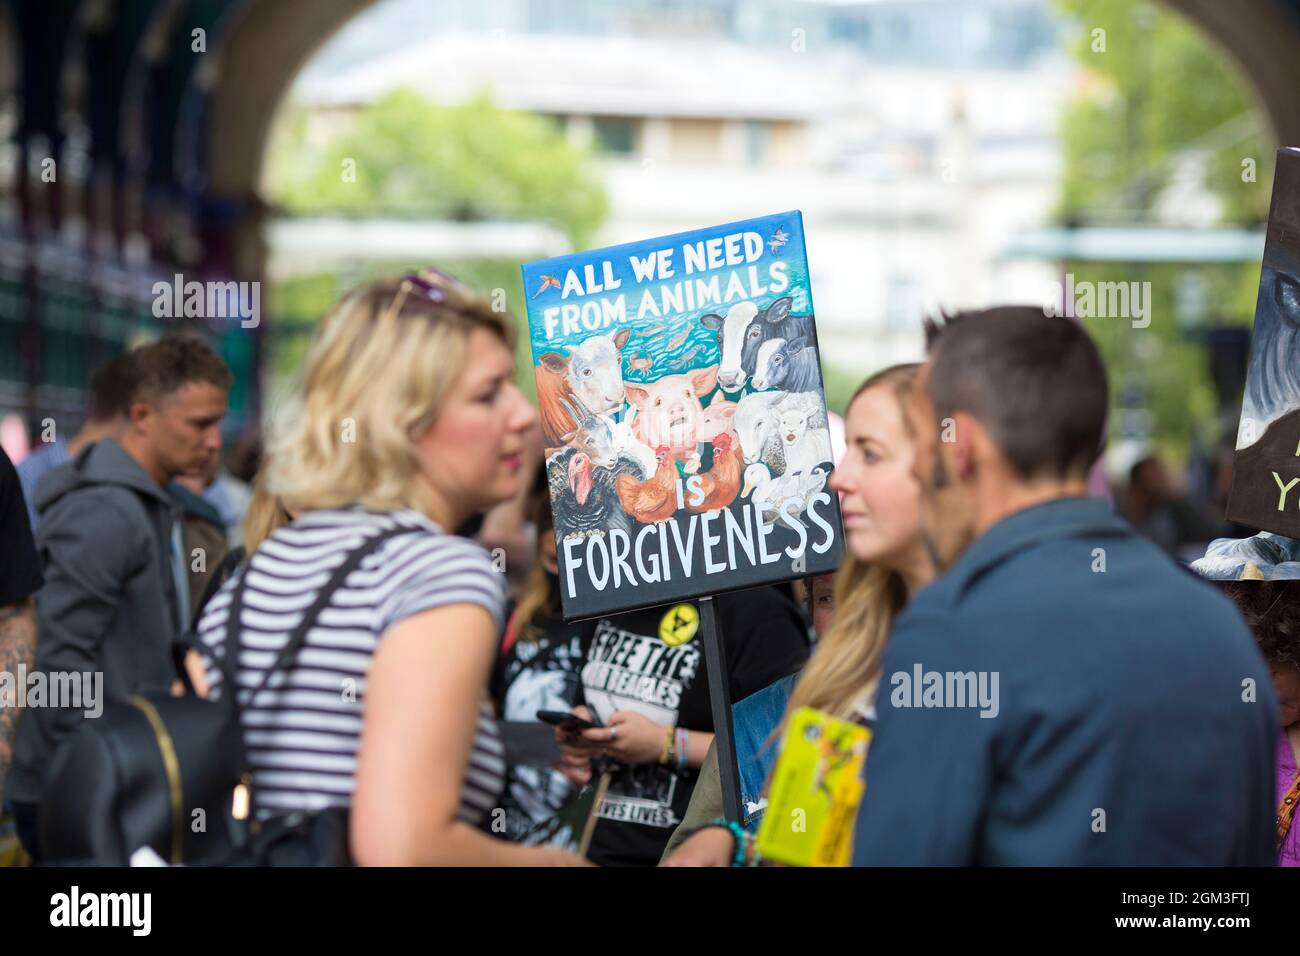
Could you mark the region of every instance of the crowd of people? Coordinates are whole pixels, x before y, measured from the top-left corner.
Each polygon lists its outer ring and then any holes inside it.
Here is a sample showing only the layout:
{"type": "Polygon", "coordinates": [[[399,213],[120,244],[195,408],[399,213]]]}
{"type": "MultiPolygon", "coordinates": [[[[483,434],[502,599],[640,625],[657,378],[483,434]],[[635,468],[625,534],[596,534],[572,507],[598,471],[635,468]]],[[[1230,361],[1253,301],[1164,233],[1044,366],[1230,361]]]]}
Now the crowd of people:
{"type": "MultiPolygon", "coordinates": [[[[367,283],[347,293],[320,322],[291,404],[276,415],[257,470],[241,483],[221,466],[221,432],[231,372],[200,339],[172,335],[120,355],[95,375],[87,425],[62,448],[46,448],[21,465],[0,460],[0,671],[102,672],[108,700],[158,693],[236,699],[255,819],[335,815],[351,861],[364,865],[750,865],[762,862],[753,842],[789,715],[807,706],[873,730],[852,853],[856,865],[1300,865],[1300,830],[1291,826],[1300,790],[1300,591],[1284,582],[1206,583],[1089,492],[1088,476],[1103,448],[1109,391],[1098,350],[1078,323],[1025,307],[1000,307],[928,321],[926,360],[876,372],[860,386],[845,411],[845,446],[829,483],[840,499],[847,556],[836,574],[715,596],[733,714],[742,821],[727,821],[702,640],[681,623],[682,604],[567,623],[561,616],[556,548],[536,413],[516,384],[510,319],[450,277],[433,271],[367,283]],[[585,857],[529,838],[598,776],[608,780],[585,857]],[[909,689],[926,675],[975,675],[993,694],[975,708],[909,689]],[[580,719],[553,727],[536,718],[549,709],[580,719]]],[[[69,862],[45,851],[43,773],[86,715],[71,707],[18,708],[0,707],[0,782],[21,848],[34,863],[69,862]]]]}

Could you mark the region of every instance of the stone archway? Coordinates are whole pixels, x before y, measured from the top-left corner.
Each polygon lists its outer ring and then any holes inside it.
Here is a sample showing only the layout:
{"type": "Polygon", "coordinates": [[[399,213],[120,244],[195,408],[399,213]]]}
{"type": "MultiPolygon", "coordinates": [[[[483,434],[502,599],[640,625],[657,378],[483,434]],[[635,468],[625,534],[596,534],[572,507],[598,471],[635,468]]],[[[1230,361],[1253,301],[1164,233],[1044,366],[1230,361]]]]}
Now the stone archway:
{"type": "MultiPolygon", "coordinates": [[[[266,269],[265,227],[268,211],[259,192],[265,155],[276,112],[299,71],[334,33],[376,0],[248,0],[221,35],[219,64],[209,98],[207,198],[223,209],[219,240],[226,247],[222,265],[240,280],[261,280],[266,269]]],[[[1300,87],[1300,0],[1161,0],[1167,8],[1185,17],[1226,54],[1254,92],[1277,142],[1300,144],[1300,102],[1294,95],[1300,87]]],[[[260,330],[253,336],[256,368],[261,366],[262,336],[260,330]]],[[[260,382],[251,401],[255,415],[260,407],[260,382]]]]}
{"type": "Polygon", "coordinates": [[[1292,0],[1241,0],[1229,3],[1218,0],[1162,0],[1166,5],[1197,26],[1210,42],[1218,46],[1236,66],[1257,96],[1277,142],[1283,145],[1300,144],[1300,53],[1300,7],[1292,0]]]}
{"type": "MultiPolygon", "coordinates": [[[[260,282],[264,278],[267,256],[265,229],[268,211],[260,192],[262,169],[276,111],[300,70],[317,50],[345,24],[375,0],[253,0],[223,34],[215,80],[210,92],[208,137],[209,151],[207,195],[210,207],[222,209],[222,226],[209,239],[223,248],[223,266],[239,280],[260,282]]],[[[263,384],[259,374],[249,384],[249,411],[254,422],[261,417],[263,384]]],[[[265,331],[260,325],[251,335],[252,369],[264,368],[265,331]]]]}
{"type": "MultiPolygon", "coordinates": [[[[332,34],[376,0],[253,0],[222,37],[218,82],[212,94],[209,141],[211,153],[209,191],[213,198],[246,206],[245,213],[256,218],[259,186],[266,145],[278,106],[300,69],[332,34]]],[[[1194,24],[1235,63],[1259,100],[1278,143],[1300,143],[1300,103],[1294,92],[1300,88],[1300,4],[1292,0],[1161,0],[1194,24]]],[[[244,256],[236,256],[238,270],[244,273],[248,264],[244,256]]]]}
{"type": "Polygon", "coordinates": [[[286,91],[311,56],[342,26],[375,1],[367,0],[258,0],[250,5],[222,38],[219,78],[212,95],[210,130],[212,154],[210,166],[210,189],[216,196],[239,197],[253,194],[258,187],[265,148],[275,114],[286,91]]]}

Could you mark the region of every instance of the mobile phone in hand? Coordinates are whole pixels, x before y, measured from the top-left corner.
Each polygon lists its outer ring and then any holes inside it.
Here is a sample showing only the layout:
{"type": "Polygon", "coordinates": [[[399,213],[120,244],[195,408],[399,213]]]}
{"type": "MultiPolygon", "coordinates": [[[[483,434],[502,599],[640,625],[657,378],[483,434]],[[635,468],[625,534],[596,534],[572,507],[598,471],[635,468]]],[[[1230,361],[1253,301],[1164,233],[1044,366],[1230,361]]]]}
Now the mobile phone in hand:
{"type": "Polygon", "coordinates": [[[602,726],[599,722],[585,719],[569,712],[549,710],[539,710],[536,714],[537,719],[546,723],[562,727],[567,730],[585,730],[597,728],[602,726]]]}

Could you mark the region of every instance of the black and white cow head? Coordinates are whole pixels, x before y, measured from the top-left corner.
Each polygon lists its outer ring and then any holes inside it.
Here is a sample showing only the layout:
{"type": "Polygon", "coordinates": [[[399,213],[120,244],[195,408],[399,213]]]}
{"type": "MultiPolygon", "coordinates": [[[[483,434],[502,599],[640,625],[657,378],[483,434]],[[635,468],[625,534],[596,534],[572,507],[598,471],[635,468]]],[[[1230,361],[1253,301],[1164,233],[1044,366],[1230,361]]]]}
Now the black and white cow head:
{"type": "Polygon", "coordinates": [[[721,351],[721,360],[718,378],[719,385],[727,392],[739,391],[756,370],[760,348],[766,340],[782,334],[783,324],[789,316],[793,300],[787,296],[775,300],[763,311],[752,302],[740,302],[732,306],[725,317],[711,313],[700,316],[700,324],[716,333],[721,351]]]}

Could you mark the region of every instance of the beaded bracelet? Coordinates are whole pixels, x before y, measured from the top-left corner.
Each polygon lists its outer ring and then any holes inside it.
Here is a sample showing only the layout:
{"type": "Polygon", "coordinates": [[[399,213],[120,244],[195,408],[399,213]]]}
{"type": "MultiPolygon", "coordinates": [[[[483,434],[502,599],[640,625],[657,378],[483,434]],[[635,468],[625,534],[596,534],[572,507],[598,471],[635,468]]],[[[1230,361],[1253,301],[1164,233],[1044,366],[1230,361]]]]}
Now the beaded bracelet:
{"type": "Polygon", "coordinates": [[[666,728],[665,738],[659,761],[660,765],[666,765],[670,762],[674,737],[674,730],[671,725],[666,728]]]}
{"type": "Polygon", "coordinates": [[[719,818],[706,824],[704,828],[715,827],[726,829],[732,836],[735,848],[732,860],[729,865],[732,869],[746,866],[747,846],[747,834],[743,827],[737,822],[719,818]]]}
{"type": "Polygon", "coordinates": [[[679,770],[683,770],[687,768],[689,759],[688,748],[689,738],[687,730],[678,728],[676,732],[677,738],[677,766],[679,770]]]}

